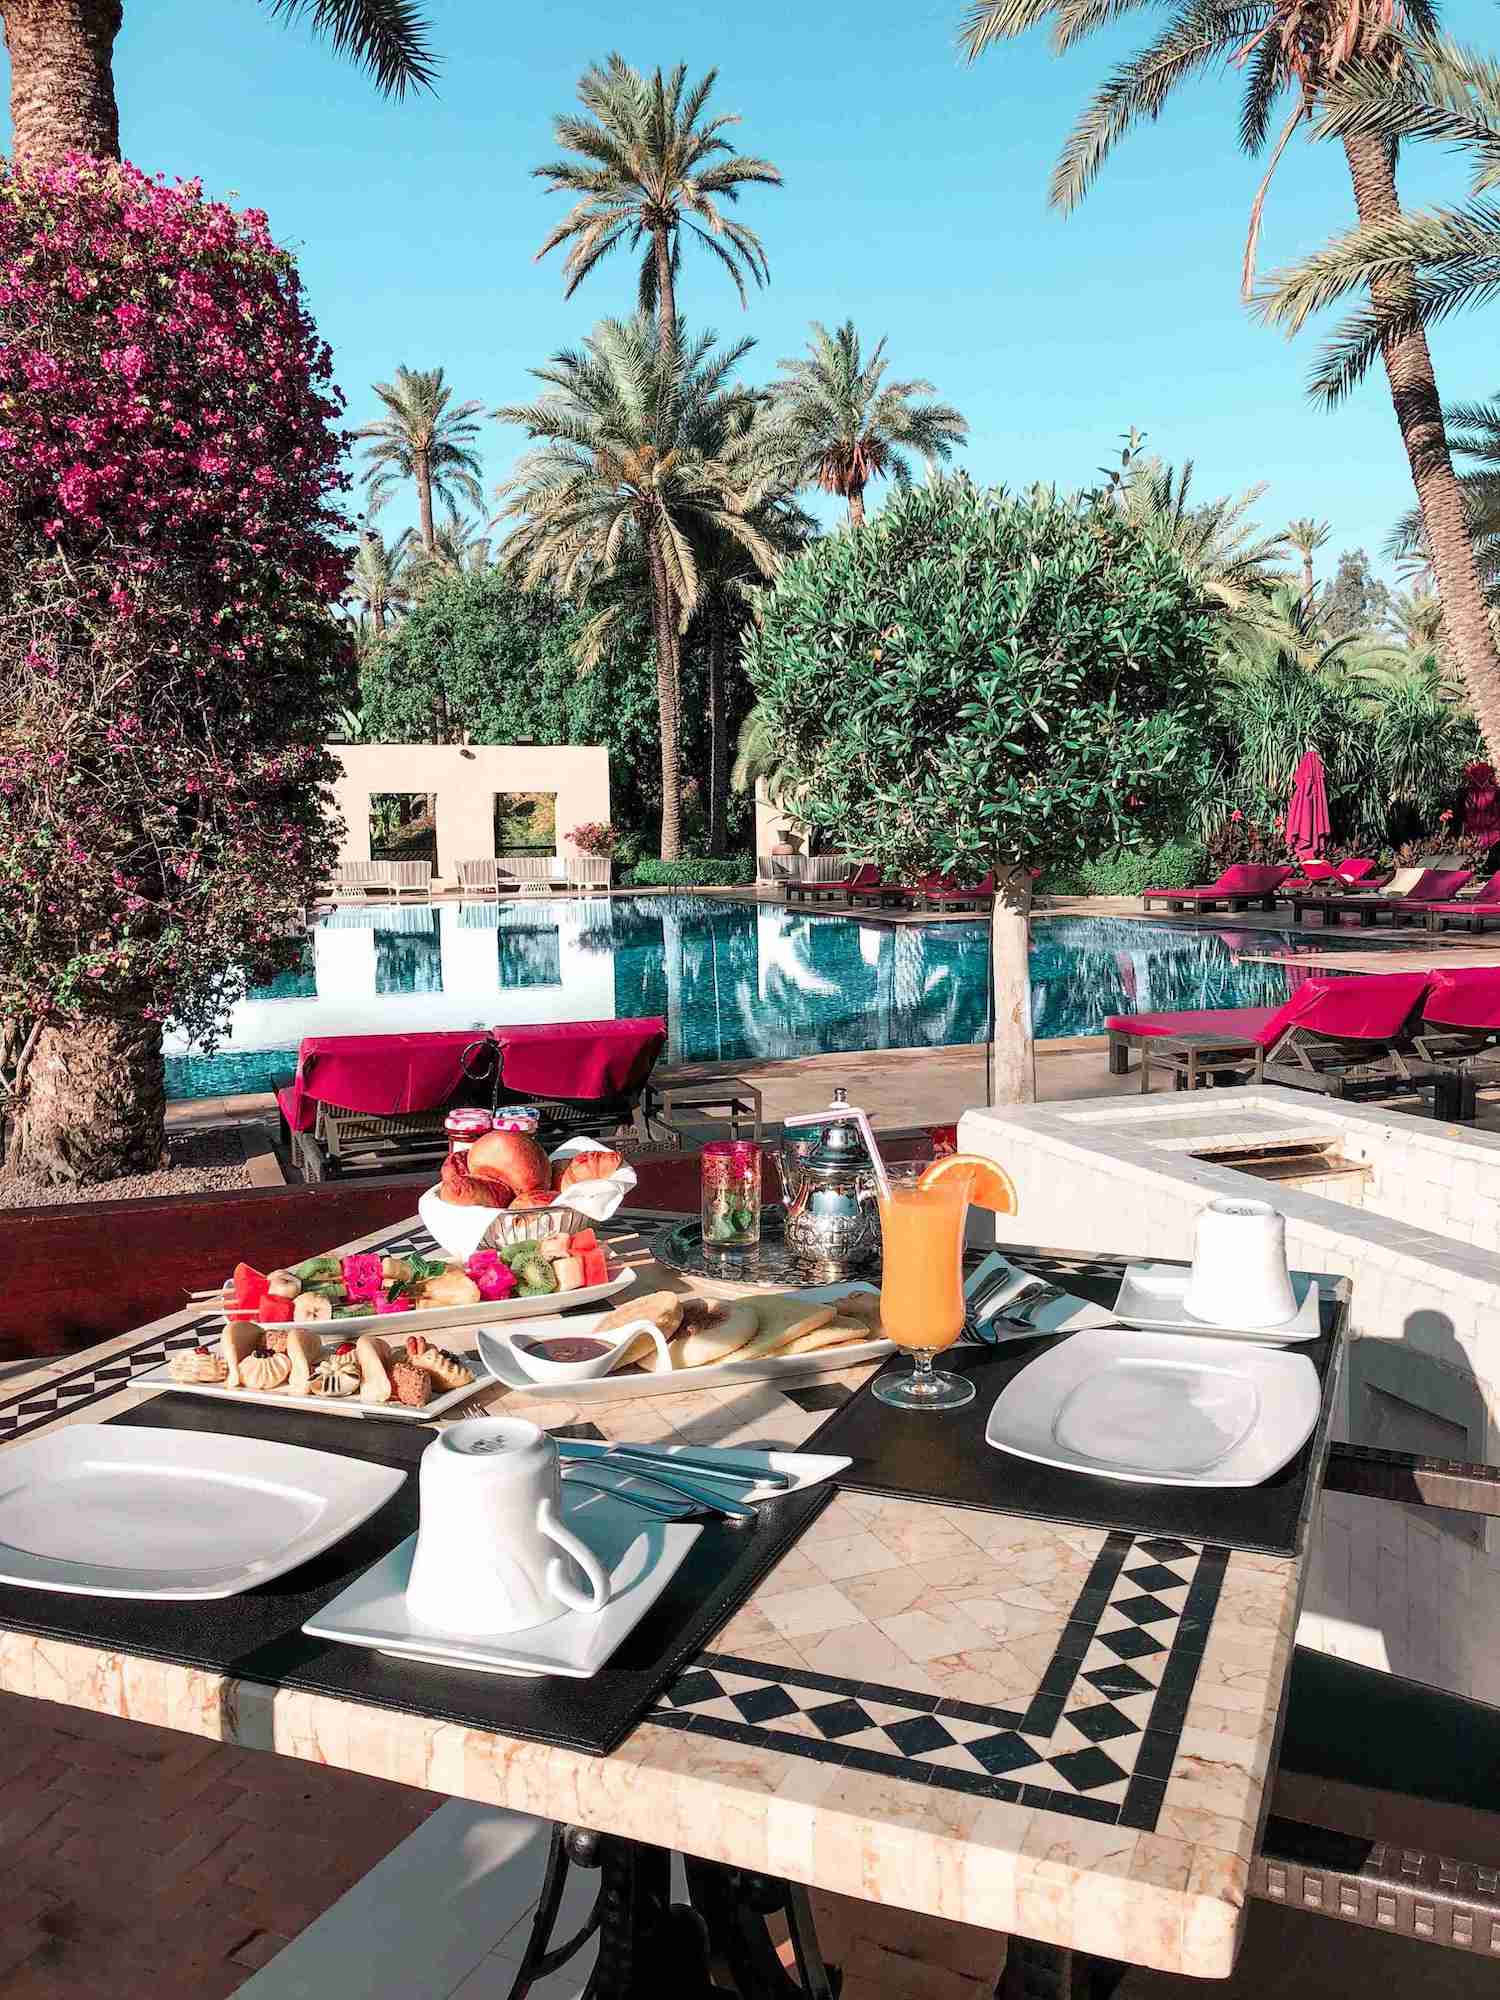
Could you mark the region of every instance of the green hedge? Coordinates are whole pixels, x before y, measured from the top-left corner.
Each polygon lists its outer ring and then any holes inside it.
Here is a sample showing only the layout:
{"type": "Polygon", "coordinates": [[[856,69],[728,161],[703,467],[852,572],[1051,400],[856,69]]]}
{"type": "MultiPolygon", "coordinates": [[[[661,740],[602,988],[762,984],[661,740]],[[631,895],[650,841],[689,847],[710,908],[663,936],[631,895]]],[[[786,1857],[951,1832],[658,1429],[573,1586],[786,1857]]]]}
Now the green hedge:
{"type": "Polygon", "coordinates": [[[675,862],[643,857],[630,872],[629,885],[636,888],[687,889],[702,887],[727,887],[751,884],[754,880],[754,865],[750,855],[734,855],[724,858],[684,858],[675,862]]]}
{"type": "Polygon", "coordinates": [[[1122,851],[1046,877],[1039,886],[1044,893],[1076,895],[1137,896],[1150,887],[1185,887],[1206,881],[1204,851],[1200,843],[1189,840],[1169,841],[1155,848],[1122,851]]]}

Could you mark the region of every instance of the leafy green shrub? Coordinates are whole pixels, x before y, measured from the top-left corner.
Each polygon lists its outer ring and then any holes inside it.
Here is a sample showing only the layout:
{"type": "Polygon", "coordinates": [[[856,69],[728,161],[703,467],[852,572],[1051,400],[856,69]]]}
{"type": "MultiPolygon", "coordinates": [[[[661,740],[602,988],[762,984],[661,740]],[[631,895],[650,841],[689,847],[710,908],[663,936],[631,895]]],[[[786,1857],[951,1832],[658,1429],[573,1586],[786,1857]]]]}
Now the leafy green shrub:
{"type": "Polygon", "coordinates": [[[1147,850],[1125,851],[1086,861],[1045,877],[1038,887],[1049,894],[1087,896],[1138,896],[1151,887],[1187,887],[1210,879],[1201,843],[1186,839],[1168,841],[1147,850]]]}
{"type": "Polygon", "coordinates": [[[684,858],[674,861],[664,861],[650,857],[644,858],[635,864],[630,876],[630,886],[642,889],[687,889],[703,887],[731,887],[754,882],[754,860],[748,855],[742,854],[721,858],[684,858]]]}

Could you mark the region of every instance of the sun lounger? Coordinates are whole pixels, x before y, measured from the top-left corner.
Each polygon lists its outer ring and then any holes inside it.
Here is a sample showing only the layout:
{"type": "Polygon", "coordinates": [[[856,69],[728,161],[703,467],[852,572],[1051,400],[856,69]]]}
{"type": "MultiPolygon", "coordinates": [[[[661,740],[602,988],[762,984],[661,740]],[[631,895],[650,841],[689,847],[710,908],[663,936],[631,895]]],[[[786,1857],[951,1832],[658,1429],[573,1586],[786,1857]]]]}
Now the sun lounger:
{"type": "Polygon", "coordinates": [[[992,870],[977,882],[970,885],[956,883],[953,878],[937,874],[924,875],[914,890],[902,894],[909,895],[914,908],[988,911],[994,899],[994,876],[992,870]]]}
{"type": "Polygon", "coordinates": [[[1380,865],[1374,858],[1348,857],[1338,862],[1304,861],[1301,865],[1300,874],[1284,885],[1280,895],[1284,900],[1308,887],[1321,887],[1329,893],[1337,893],[1358,883],[1374,888],[1380,879],[1380,865]]]}
{"type": "Polygon", "coordinates": [[[649,1117],[641,1110],[643,1094],[667,1040],[667,1023],[661,1016],[522,1026],[501,1025],[492,1030],[501,1057],[497,1101],[533,1104],[543,1113],[542,1138],[550,1144],[580,1132],[611,1136],[631,1127],[651,1137],[649,1117]]]}
{"type": "Polygon", "coordinates": [[[901,885],[887,882],[875,864],[869,863],[863,865],[849,886],[844,899],[850,907],[899,907],[905,896],[913,892],[901,885]]]}
{"type": "Polygon", "coordinates": [[[467,896],[497,897],[499,890],[498,863],[494,856],[486,858],[462,859],[456,863],[458,882],[461,894],[467,896]]]}
{"type": "Polygon", "coordinates": [[[460,1102],[489,1106],[497,1053],[488,1031],[462,1030],[388,1034],[308,1037],[302,1041],[294,1083],[276,1092],[283,1136],[310,1182],[341,1176],[353,1161],[389,1170],[446,1153],[444,1121],[447,1111],[460,1102]]]}
{"type": "Polygon", "coordinates": [[[1143,908],[1149,912],[1154,903],[1175,911],[1224,909],[1238,911],[1254,908],[1270,911],[1276,908],[1277,892],[1293,872],[1290,867],[1255,864],[1237,864],[1224,870],[1212,885],[1184,888],[1148,888],[1142,896],[1143,908]]]}
{"type": "Polygon", "coordinates": [[[1415,1016],[1433,975],[1423,973],[1309,977],[1280,1008],[1185,1012],[1175,1015],[1110,1017],[1106,1024],[1111,1046],[1111,1069],[1120,1074],[1124,1050],[1133,1039],[1142,1052],[1142,1089],[1149,1087],[1151,1061],[1158,1058],[1174,1071],[1178,1087],[1190,1087],[1201,1077],[1229,1075],[1239,1081],[1268,1082],[1349,1099],[1390,1097],[1408,1090],[1432,1089],[1437,1116],[1456,1119],[1462,1110],[1463,1082],[1455,1068],[1426,1058],[1415,1043],[1415,1016]],[[1150,1022],[1150,1030],[1131,1033],[1131,1023],[1150,1022]]]}
{"type": "Polygon", "coordinates": [[[828,902],[837,905],[847,904],[853,891],[879,881],[879,870],[872,863],[860,863],[848,868],[839,875],[823,877],[811,872],[797,877],[788,878],[785,884],[785,899],[788,904],[828,902]]]}
{"type": "Polygon", "coordinates": [[[1393,923],[1407,915],[1419,923],[1423,918],[1425,904],[1455,900],[1458,890],[1473,879],[1473,872],[1466,869],[1423,869],[1407,887],[1399,874],[1380,894],[1335,896],[1321,895],[1292,896],[1294,922],[1301,923],[1310,909],[1321,911],[1325,926],[1331,927],[1352,915],[1361,927],[1375,926],[1383,915],[1389,915],[1393,923]]]}
{"type": "Polygon", "coordinates": [[[1435,901],[1423,904],[1426,925],[1429,931],[1440,932],[1453,925],[1477,932],[1483,930],[1489,922],[1500,922],[1500,871],[1489,877],[1472,896],[1454,900],[1435,901]]]}
{"type": "Polygon", "coordinates": [[[1460,1103],[1456,1116],[1465,1123],[1475,1116],[1477,1088],[1500,1080],[1500,967],[1457,967],[1433,971],[1414,1042],[1424,1059],[1454,1071],[1459,1079],[1460,1103]]]}

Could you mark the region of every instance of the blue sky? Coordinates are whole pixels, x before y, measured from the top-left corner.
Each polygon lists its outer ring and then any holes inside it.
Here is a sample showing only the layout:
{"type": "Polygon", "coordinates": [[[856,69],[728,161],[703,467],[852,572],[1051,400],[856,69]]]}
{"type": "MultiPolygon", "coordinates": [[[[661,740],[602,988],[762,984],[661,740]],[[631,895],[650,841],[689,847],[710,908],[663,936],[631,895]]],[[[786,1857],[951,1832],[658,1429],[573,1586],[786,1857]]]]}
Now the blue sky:
{"type": "MultiPolygon", "coordinates": [[[[266,208],[279,238],[297,248],[317,322],[333,346],[352,424],[376,414],[368,385],[400,364],[445,366],[459,394],[493,405],[528,393],[527,368],[634,300],[634,269],[620,253],[564,302],[558,252],[539,265],[533,255],[562,206],[528,170],[552,155],[551,117],[572,104],[579,71],[617,46],[636,65],[719,66],[718,107],[742,113],[738,143],[779,163],[785,187],[748,194],[739,211],[768,246],[772,284],[743,311],[719,266],[689,255],[680,290],[692,321],[758,340],[749,375],[800,349],[809,320],[853,318],[869,338],[886,333],[897,373],[928,376],[972,424],[965,464],[980,481],[1089,480],[1133,422],[1174,462],[1192,456],[1203,496],[1266,481],[1258,516],[1271,529],[1302,513],[1334,523],[1324,573],[1344,546],[1377,551],[1412,496],[1383,380],[1374,378],[1337,414],[1312,409],[1301,392],[1314,341],[1290,343],[1253,322],[1237,298],[1246,215],[1260,170],[1236,150],[1234,82],[1202,84],[1158,125],[1127,142],[1081,209],[1065,221],[1045,208],[1045,180],[1069,122],[1114,57],[1150,33],[1156,11],[1058,61],[1036,37],[962,67],[954,50],[958,0],[827,0],[817,9],[751,0],[723,16],[682,0],[647,0],[626,15],[596,3],[501,8],[494,0],[430,0],[445,70],[437,96],[392,105],[300,29],[284,29],[247,0],[129,0],[116,60],[124,150],[142,168],[202,176],[211,191],[266,208]]],[[[1298,144],[1282,163],[1267,211],[1261,266],[1270,269],[1349,221],[1351,196],[1339,153],[1298,144]]],[[[1490,315],[1474,314],[1435,336],[1440,383],[1451,400],[1500,391],[1490,315]]],[[[1454,162],[1426,151],[1403,161],[1403,189],[1411,203],[1461,190],[1454,162]]],[[[1451,33],[1500,44],[1497,9],[1469,0],[1446,15],[1451,33]]],[[[519,433],[485,424],[487,484],[503,475],[519,448],[519,433]]],[[[409,517],[393,503],[381,525],[409,517]]]]}

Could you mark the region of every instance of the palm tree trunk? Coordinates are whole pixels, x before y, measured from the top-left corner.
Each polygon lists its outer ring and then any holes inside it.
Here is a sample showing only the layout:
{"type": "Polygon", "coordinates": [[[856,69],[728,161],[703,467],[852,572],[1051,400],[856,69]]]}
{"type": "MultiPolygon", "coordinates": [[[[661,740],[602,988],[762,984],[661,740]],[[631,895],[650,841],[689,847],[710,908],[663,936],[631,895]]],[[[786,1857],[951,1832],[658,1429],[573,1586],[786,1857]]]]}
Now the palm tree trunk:
{"type": "Polygon", "coordinates": [[[122,0],[0,0],[0,9],[11,66],[11,106],[14,152],[19,163],[34,167],[53,165],[71,151],[116,161],[120,156],[118,113],[112,71],[112,50],[122,22],[122,0]]]}
{"type": "Polygon", "coordinates": [[[660,853],[662,861],[681,858],[680,691],[680,649],[675,603],[661,555],[653,540],[648,551],[652,590],[652,620],[656,654],[661,756],[662,805],[660,853]]]}
{"type": "Polygon", "coordinates": [[[677,317],[670,242],[667,230],[653,231],[657,289],[657,322],[660,348],[663,354],[674,354],[677,346],[677,317]]]}
{"type": "MultiPolygon", "coordinates": [[[[1500,663],[1477,573],[1459,485],[1452,466],[1426,333],[1420,329],[1383,340],[1382,351],[1398,424],[1405,447],[1438,580],[1445,622],[1473,709],[1492,761],[1500,758],[1500,663]]],[[[1401,213],[1391,150],[1381,139],[1360,135],[1343,140],[1361,224],[1385,222],[1401,213]]],[[[1400,307],[1409,291],[1409,277],[1398,275],[1372,282],[1371,294],[1375,307],[1400,307]]]]}
{"type": "Polygon", "coordinates": [[[38,1035],[12,1124],[6,1172],[36,1179],[49,1186],[86,1185],[159,1169],[165,1156],[165,1086],[161,1024],[124,1013],[118,1017],[47,1024],[38,1035]]]}
{"type": "Polygon", "coordinates": [[[848,514],[851,525],[858,526],[863,524],[865,517],[865,510],[863,498],[863,486],[856,488],[851,488],[847,495],[848,514]]]}
{"type": "Polygon", "coordinates": [[[436,554],[431,467],[426,457],[419,454],[415,462],[415,473],[419,502],[420,528],[423,544],[429,555],[436,554]]]}
{"type": "Polygon", "coordinates": [[[709,612],[708,694],[710,735],[709,797],[709,854],[716,857],[725,854],[727,843],[728,762],[727,673],[728,630],[723,615],[709,612]]]}
{"type": "Polygon", "coordinates": [[[1311,552],[1303,551],[1303,601],[1305,606],[1311,607],[1314,589],[1314,573],[1311,552]]]}

